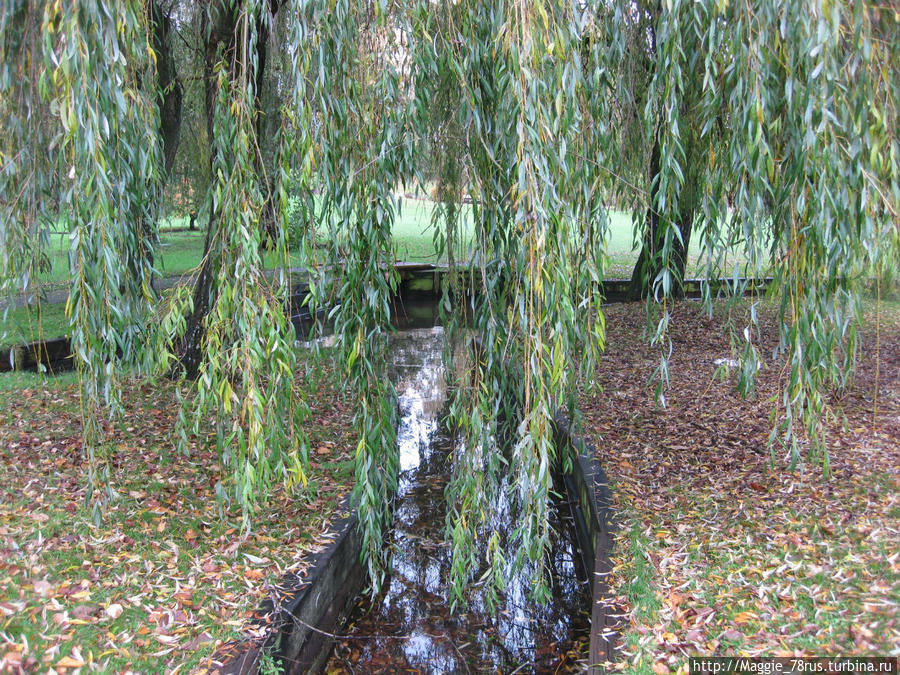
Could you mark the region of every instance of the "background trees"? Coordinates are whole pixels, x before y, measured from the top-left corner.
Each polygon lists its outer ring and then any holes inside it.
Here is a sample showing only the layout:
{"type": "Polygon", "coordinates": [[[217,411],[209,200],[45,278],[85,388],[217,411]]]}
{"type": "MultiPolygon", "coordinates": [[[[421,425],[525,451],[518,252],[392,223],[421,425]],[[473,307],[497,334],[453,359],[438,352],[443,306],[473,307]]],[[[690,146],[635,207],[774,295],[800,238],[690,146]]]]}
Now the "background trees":
{"type": "MultiPolygon", "coordinates": [[[[0,242],[4,290],[25,289],[41,263],[41,242],[52,218],[45,204],[59,193],[72,237],[72,323],[87,410],[115,403],[115,380],[125,372],[180,368],[198,383],[193,413],[215,412],[218,443],[233,474],[230,491],[249,509],[273,479],[303,480],[302,407],[291,378],[293,333],[281,310],[287,280],[262,275],[261,248],[270,246],[286,261],[283,214],[288,184],[302,197],[307,248],[312,259],[317,227],[329,231],[330,257],[344,272],[336,288],[314,278],[312,301],[334,292],[345,367],[360,403],[357,490],[371,561],[378,561],[381,529],[397,479],[389,388],[379,377],[390,313],[390,228],[397,206],[393,193],[399,182],[433,171],[443,204],[439,238],[452,239],[462,191],[472,195],[477,243],[472,270],[482,291],[473,312],[484,350],[453,410],[468,439],[450,492],[457,582],[465,583],[475,536],[490,536],[502,462],[491,449],[503,412],[513,419],[515,500],[521,512],[519,556],[540,560],[545,549],[552,418],[557,406],[574,401],[576,362],[588,372],[604,340],[598,288],[604,266],[605,201],[618,192],[635,204],[643,250],[633,281],[640,294],[662,299],[678,293],[689,238],[699,236],[710,276],[738,246],[743,273],[773,272],[781,299],[781,353],[789,365],[775,434],[798,459],[801,436],[817,437],[827,387],[840,386],[852,365],[860,283],[897,259],[899,16],[876,3],[784,2],[571,3],[531,1],[481,3],[213,0],[199,7],[193,24],[188,10],[120,0],[59,5],[7,0],[0,11],[3,33],[0,107],[3,117],[0,242]],[[192,296],[182,290],[169,300],[164,318],[152,320],[153,234],[173,136],[159,120],[173,119],[179,76],[184,83],[183,123],[198,81],[202,83],[209,168],[207,255],[192,296]],[[196,46],[177,67],[179,34],[196,25],[196,46]]],[[[760,361],[751,324],[743,331],[742,388],[749,389],[760,361]]],[[[666,302],[653,338],[661,345],[660,382],[666,380],[666,302]]],[[[101,431],[85,414],[89,449],[101,431]]]]}

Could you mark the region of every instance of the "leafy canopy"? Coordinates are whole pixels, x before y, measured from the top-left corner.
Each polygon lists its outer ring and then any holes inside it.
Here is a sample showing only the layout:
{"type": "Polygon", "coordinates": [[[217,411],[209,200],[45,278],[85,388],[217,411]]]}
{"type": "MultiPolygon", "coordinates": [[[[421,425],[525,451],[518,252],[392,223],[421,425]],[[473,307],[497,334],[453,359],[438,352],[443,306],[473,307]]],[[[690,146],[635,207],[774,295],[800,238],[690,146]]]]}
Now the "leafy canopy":
{"type": "MultiPolygon", "coordinates": [[[[562,2],[558,0],[358,2],[347,0],[211,0],[205,11],[235,18],[233,34],[216,53],[209,190],[211,289],[194,421],[211,412],[224,462],[233,469],[232,492],[248,512],[275,480],[303,481],[306,455],[301,396],[294,383],[293,331],[282,311],[288,279],[268,280],[262,272],[264,185],[286,204],[288,184],[302,196],[307,253],[312,262],[339,264],[339,279],[312,265],[311,303],[331,300],[349,385],[358,399],[357,498],[372,577],[380,579],[383,536],[398,475],[391,385],[382,378],[393,289],[391,231],[399,182],[437,181],[436,246],[453,252],[462,195],[472,197],[476,248],[466,272],[478,291],[470,309],[479,346],[474,364],[462,374],[451,414],[465,436],[448,493],[455,587],[460,592],[476,567],[475,540],[485,536],[494,585],[503,587],[495,526],[503,473],[508,471],[518,520],[516,559],[535,563],[535,593],[546,595],[541,566],[548,547],[547,502],[554,462],[553,421],[559,407],[573,412],[579,371],[587,380],[604,343],[601,283],[607,258],[603,246],[608,200],[627,185],[635,205],[659,217],[651,300],[658,299],[659,383],[665,387],[667,300],[675,283],[679,211],[688,193],[710,278],[735,246],[744,254],[734,276],[773,273],[780,302],[781,352],[788,365],[773,440],[785,443],[794,462],[808,436],[815,457],[828,388],[842,385],[852,370],[861,286],[897,263],[900,153],[897,136],[900,89],[900,15],[884,4],[811,0],[562,2]],[[277,18],[285,22],[293,91],[282,113],[274,175],[262,176],[256,100],[259,37],[277,18]],[[651,142],[658,142],[658,171],[648,178],[642,167],[651,142]],[[513,439],[508,461],[494,447],[504,435],[513,439]],[[325,260],[315,240],[324,227],[330,235],[325,260]]],[[[163,320],[153,320],[152,259],[161,160],[147,6],[134,0],[45,4],[31,0],[5,0],[0,7],[0,284],[7,293],[29,290],[41,268],[47,231],[62,214],[71,234],[72,289],[68,307],[80,371],[90,472],[102,472],[100,407],[116,410],[116,380],[130,372],[159,372],[170,367],[192,300],[181,292],[163,320]]],[[[761,361],[752,324],[743,331],[741,388],[748,392],[761,361]]],[[[445,303],[451,333],[460,327],[454,308],[445,303]]],[[[287,258],[283,224],[273,246],[287,258]]]]}

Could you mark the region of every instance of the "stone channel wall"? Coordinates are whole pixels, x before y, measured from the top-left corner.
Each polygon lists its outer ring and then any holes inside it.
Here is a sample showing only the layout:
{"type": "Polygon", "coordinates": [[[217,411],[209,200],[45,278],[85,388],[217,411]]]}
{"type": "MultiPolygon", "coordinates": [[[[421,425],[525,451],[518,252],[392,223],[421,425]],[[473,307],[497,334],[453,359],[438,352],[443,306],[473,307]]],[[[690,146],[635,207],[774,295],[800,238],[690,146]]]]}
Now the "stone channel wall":
{"type": "MultiPolygon", "coordinates": [[[[212,659],[219,675],[258,675],[264,653],[269,654],[285,675],[302,675],[321,672],[330,656],[336,631],[342,627],[366,581],[365,569],[360,560],[362,544],[355,511],[335,524],[332,543],[311,558],[307,573],[301,578],[285,578],[281,585],[287,588],[275,602],[268,599],[255,614],[268,625],[268,636],[263,643],[229,644],[212,659]]],[[[350,511],[349,501],[344,502],[345,511],[350,511]]]]}
{"type": "Polygon", "coordinates": [[[587,571],[591,588],[591,635],[588,659],[588,672],[593,673],[607,672],[602,664],[616,661],[617,622],[608,602],[610,595],[607,579],[612,567],[610,556],[614,543],[616,523],[612,506],[612,496],[606,475],[591,445],[580,438],[571,435],[569,421],[564,415],[558,415],[555,424],[555,442],[559,451],[568,446],[576,451],[571,471],[561,476],[568,498],[572,505],[583,568],[587,571]]]}
{"type": "Polygon", "coordinates": [[[314,559],[304,586],[291,601],[282,606],[280,614],[282,625],[275,649],[276,660],[284,666],[283,672],[290,675],[320,672],[328,660],[333,644],[334,631],[343,625],[366,581],[365,569],[360,561],[362,543],[355,513],[339,522],[335,541],[314,559]]]}
{"type": "MultiPolygon", "coordinates": [[[[63,372],[74,368],[70,342],[67,337],[0,348],[0,372],[12,370],[37,370],[42,366],[53,372],[63,372]]],[[[448,281],[449,269],[446,265],[398,262],[394,266],[400,281],[399,294],[402,298],[411,296],[440,298],[448,281]]],[[[684,297],[697,298],[702,297],[704,285],[709,285],[709,292],[714,296],[738,287],[745,292],[764,292],[772,280],[768,278],[755,280],[742,278],[737,280],[727,279],[709,281],[694,279],[684,280],[684,297]]],[[[312,318],[306,306],[309,285],[303,280],[294,285],[287,302],[286,310],[291,318],[299,322],[307,321],[312,318]]],[[[621,302],[627,300],[630,280],[604,280],[601,289],[606,302],[621,302]]],[[[464,295],[472,293],[479,286],[468,270],[460,268],[455,287],[456,293],[464,295]]],[[[302,278],[305,273],[304,269],[294,269],[292,273],[302,278]]],[[[170,283],[162,287],[168,287],[176,283],[170,279],[170,283]]]]}

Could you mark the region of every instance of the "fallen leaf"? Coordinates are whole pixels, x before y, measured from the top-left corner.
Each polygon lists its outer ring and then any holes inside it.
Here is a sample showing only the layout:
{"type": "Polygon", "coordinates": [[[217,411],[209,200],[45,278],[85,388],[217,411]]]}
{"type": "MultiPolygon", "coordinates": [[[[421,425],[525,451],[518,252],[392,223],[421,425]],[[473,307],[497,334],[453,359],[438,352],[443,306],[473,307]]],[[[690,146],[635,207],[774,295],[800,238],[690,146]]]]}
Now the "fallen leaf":
{"type": "Polygon", "coordinates": [[[41,580],[34,582],[33,587],[35,592],[42,597],[46,597],[49,593],[52,588],[52,584],[44,580],[41,580]]]}
{"type": "Polygon", "coordinates": [[[9,651],[4,654],[3,659],[0,663],[0,665],[5,665],[11,669],[20,667],[22,663],[22,653],[15,651],[9,651]]]}
{"type": "Polygon", "coordinates": [[[74,668],[78,668],[82,667],[87,664],[82,660],[76,659],[69,656],[64,656],[56,663],[56,667],[74,668]]]}
{"type": "Polygon", "coordinates": [[[214,638],[205,632],[198,636],[197,636],[187,643],[183,648],[185,652],[195,651],[200,647],[205,644],[212,642],[214,638]]]}
{"type": "Polygon", "coordinates": [[[97,610],[96,606],[84,604],[73,607],[70,614],[76,619],[83,621],[93,618],[94,614],[97,610]]]}
{"type": "Polygon", "coordinates": [[[124,609],[122,605],[118,603],[114,603],[106,607],[105,611],[106,615],[113,619],[117,619],[123,613],[124,609]]]}
{"type": "Polygon", "coordinates": [[[734,618],[735,623],[740,624],[744,624],[748,623],[751,619],[756,618],[756,615],[750,612],[739,612],[734,618]]]}

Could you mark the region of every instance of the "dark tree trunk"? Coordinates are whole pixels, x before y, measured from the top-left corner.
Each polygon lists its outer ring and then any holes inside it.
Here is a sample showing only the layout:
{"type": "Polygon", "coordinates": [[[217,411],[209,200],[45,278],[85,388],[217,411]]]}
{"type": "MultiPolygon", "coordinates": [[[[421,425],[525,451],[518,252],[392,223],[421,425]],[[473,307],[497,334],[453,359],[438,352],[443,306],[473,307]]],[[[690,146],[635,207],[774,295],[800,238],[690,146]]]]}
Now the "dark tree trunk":
{"type": "MultiPolygon", "coordinates": [[[[646,227],[640,253],[632,273],[628,294],[629,299],[634,300],[644,299],[651,293],[653,282],[663,268],[661,259],[657,255],[661,248],[663,235],[658,214],[653,211],[652,207],[648,207],[645,223],[646,227]]],[[[694,210],[690,204],[680,204],[678,221],[671,223],[681,233],[681,241],[675,240],[673,244],[673,252],[668,266],[675,280],[669,297],[679,298],[683,296],[687,255],[694,219],[694,210]]]]}
{"type": "MultiPolygon", "coordinates": [[[[157,86],[158,90],[157,103],[160,115],[160,132],[163,150],[163,164],[162,187],[164,187],[172,168],[179,143],[182,118],[182,106],[183,92],[182,85],[177,73],[171,45],[171,37],[172,25],[170,17],[156,0],[150,0],[148,5],[151,27],[151,43],[156,59],[157,86]]],[[[142,253],[126,262],[132,274],[136,277],[140,272],[141,263],[145,260],[152,267],[154,263],[153,246],[143,247],[142,253]]],[[[157,242],[157,225],[142,218],[136,223],[141,240],[157,242]]],[[[154,275],[151,279],[151,287],[156,292],[156,280],[154,275]]]]}
{"type": "MultiPolygon", "coordinates": [[[[229,76],[235,77],[235,52],[237,15],[230,3],[213,0],[207,12],[201,12],[202,32],[206,37],[204,59],[205,109],[208,138],[211,146],[209,171],[212,175],[215,162],[214,124],[217,93],[217,80],[214,70],[220,57],[228,64],[229,76]]],[[[211,202],[204,247],[204,256],[193,294],[193,308],[187,317],[185,333],[181,341],[178,370],[183,371],[186,377],[193,380],[198,377],[201,363],[205,336],[205,319],[214,301],[213,275],[220,263],[221,255],[211,247],[218,223],[217,214],[211,202]]]]}
{"type": "MultiPolygon", "coordinates": [[[[175,69],[175,60],[172,54],[172,20],[163,10],[158,2],[151,0],[147,6],[150,17],[151,34],[150,39],[156,59],[156,85],[158,89],[157,102],[159,109],[159,130],[163,148],[163,169],[161,187],[164,187],[175,160],[175,154],[178,150],[178,141],[181,134],[181,111],[182,91],[181,82],[175,69]]],[[[125,263],[133,277],[140,275],[143,264],[148,263],[152,269],[154,263],[153,246],[144,246],[140,253],[128,259],[125,263]]],[[[157,243],[157,225],[141,217],[136,224],[141,241],[157,243]]],[[[151,288],[156,292],[156,276],[150,278],[151,288]]]]}
{"type": "MultiPolygon", "coordinates": [[[[187,327],[181,342],[181,351],[178,365],[173,370],[173,375],[177,375],[179,370],[183,371],[186,377],[192,380],[197,378],[202,360],[202,347],[205,336],[205,319],[213,302],[213,275],[215,268],[212,262],[213,257],[210,250],[213,232],[213,220],[215,213],[210,205],[209,223],[206,233],[204,248],[205,257],[193,292],[193,311],[187,316],[187,327]]],[[[218,255],[215,266],[218,267],[218,255]]]]}
{"type": "MultiPolygon", "coordinates": [[[[661,261],[651,251],[658,250],[658,246],[654,248],[653,244],[645,238],[637,262],[634,267],[629,287],[628,297],[633,300],[645,299],[652,290],[652,283],[662,269],[661,261]]],[[[693,212],[689,211],[687,215],[681,217],[680,221],[673,224],[681,233],[684,243],[675,241],[673,254],[669,267],[673,274],[675,282],[670,297],[678,298],[683,297],[684,287],[683,283],[686,266],[687,250],[693,223],[693,212]]]]}
{"type": "MultiPolygon", "coordinates": [[[[653,282],[662,270],[662,263],[659,256],[665,234],[658,214],[655,209],[659,188],[660,166],[660,127],[657,121],[649,160],[648,173],[650,194],[645,218],[642,244],[638,259],[633,269],[628,295],[631,300],[645,299],[651,291],[653,282]]],[[[674,250],[669,262],[669,268],[676,279],[670,295],[677,297],[683,295],[683,284],[688,248],[694,218],[693,186],[687,186],[679,196],[678,216],[671,226],[676,227],[681,235],[681,241],[674,240],[674,250]]],[[[641,14],[646,20],[645,30],[649,40],[647,58],[648,68],[655,68],[657,44],[656,37],[656,26],[662,11],[662,4],[658,0],[646,4],[638,3],[641,14]]]]}
{"type": "Polygon", "coordinates": [[[152,26],[152,46],[156,56],[156,60],[159,94],[160,127],[163,144],[163,153],[165,174],[167,178],[172,169],[179,144],[182,116],[183,87],[177,74],[176,67],[171,48],[171,36],[172,26],[171,17],[164,12],[158,2],[152,2],[150,7],[152,26]]]}
{"type": "MultiPolygon", "coordinates": [[[[236,49],[240,36],[236,34],[238,14],[232,2],[212,0],[209,11],[202,13],[203,29],[206,36],[204,73],[205,81],[205,108],[208,137],[212,148],[210,159],[210,173],[215,165],[214,121],[217,96],[217,79],[215,68],[220,59],[226,62],[229,76],[232,80],[240,75],[239,69],[243,67],[237,59],[236,49]]],[[[179,363],[172,375],[183,372],[188,379],[197,379],[202,362],[203,348],[206,332],[205,320],[215,300],[216,289],[212,281],[221,264],[222,253],[212,247],[218,225],[218,214],[211,204],[204,248],[204,257],[193,295],[193,310],[188,314],[186,331],[177,352],[179,363]]],[[[256,104],[258,109],[260,89],[265,62],[268,31],[259,26],[257,43],[256,104]]],[[[277,12],[278,0],[271,0],[269,6],[272,13],[277,12]]]]}
{"type": "MultiPolygon", "coordinates": [[[[270,172],[266,170],[263,164],[262,142],[266,137],[266,126],[269,122],[267,116],[259,113],[256,120],[256,130],[260,151],[257,156],[257,168],[265,195],[265,199],[260,224],[263,230],[262,244],[263,248],[274,248],[280,229],[278,206],[275,197],[273,187],[269,178],[270,172]]],[[[258,69],[256,73],[256,101],[258,112],[261,107],[261,97],[264,87],[265,68],[267,63],[269,34],[267,24],[260,22],[257,27],[258,35],[257,51],[258,61],[258,69]]],[[[278,0],[274,0],[270,5],[273,13],[277,10],[278,0]]]]}
{"type": "MultiPolygon", "coordinates": [[[[650,186],[649,202],[645,217],[645,226],[643,240],[638,259],[633,269],[627,297],[633,300],[645,299],[652,290],[652,284],[664,267],[658,254],[661,250],[665,234],[655,207],[659,187],[660,161],[659,129],[656,130],[649,166],[650,186]]],[[[680,241],[676,236],[673,241],[673,250],[668,266],[674,277],[674,283],[669,297],[679,298],[683,296],[687,254],[692,231],[695,212],[695,186],[685,185],[678,197],[677,216],[671,226],[677,229],[680,234],[680,241]]]]}
{"type": "MultiPolygon", "coordinates": [[[[651,291],[653,282],[664,267],[658,254],[662,246],[664,234],[661,227],[659,215],[654,209],[659,183],[660,159],[659,134],[657,130],[651,155],[650,164],[651,185],[649,203],[646,214],[644,236],[638,259],[633,270],[628,295],[631,300],[645,299],[651,291]]],[[[679,196],[678,220],[670,224],[680,232],[681,240],[677,238],[673,241],[673,252],[669,262],[669,268],[675,278],[670,297],[683,297],[687,253],[694,220],[694,206],[687,194],[691,189],[686,189],[685,193],[679,196]]]]}

